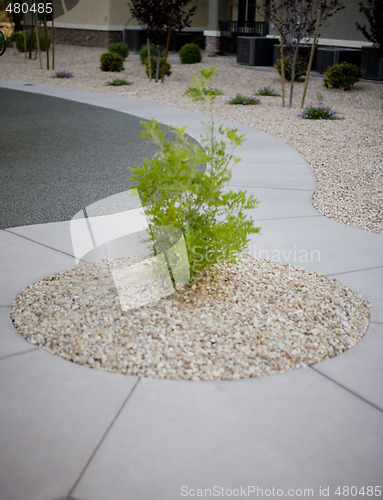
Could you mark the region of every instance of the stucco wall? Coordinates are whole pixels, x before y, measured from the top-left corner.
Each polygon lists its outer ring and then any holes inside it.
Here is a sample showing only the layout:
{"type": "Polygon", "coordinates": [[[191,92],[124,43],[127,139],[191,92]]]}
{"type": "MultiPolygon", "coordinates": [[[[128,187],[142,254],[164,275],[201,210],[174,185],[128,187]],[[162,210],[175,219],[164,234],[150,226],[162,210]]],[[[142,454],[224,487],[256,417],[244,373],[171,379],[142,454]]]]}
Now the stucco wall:
{"type": "Polygon", "coordinates": [[[323,24],[321,31],[321,37],[324,38],[340,39],[345,40],[356,40],[365,41],[366,39],[360,31],[356,29],[355,23],[358,22],[363,25],[366,21],[365,15],[359,13],[358,0],[347,0],[344,2],[345,8],[340,11],[323,24]]]}
{"type": "MultiPolygon", "coordinates": [[[[130,28],[139,26],[137,20],[132,17],[127,0],[80,0],[78,4],[72,10],[57,18],[57,24],[63,24],[85,26],[99,26],[105,28],[110,27],[112,28],[125,26],[130,28]]],[[[192,18],[191,29],[201,28],[205,30],[208,26],[208,16],[209,0],[192,0],[190,6],[197,6],[196,11],[192,18]]]]}
{"type": "Polygon", "coordinates": [[[56,19],[57,25],[63,24],[97,26],[107,27],[109,24],[109,0],[80,0],[74,8],[56,19]]]}
{"type": "MultiPolygon", "coordinates": [[[[324,39],[345,40],[366,42],[366,39],[360,31],[356,29],[355,24],[357,21],[361,24],[366,23],[366,19],[360,12],[359,14],[358,0],[345,0],[343,3],[346,7],[323,23],[320,30],[320,39],[324,39]]],[[[270,34],[277,34],[276,30],[271,27],[270,34]]]]}

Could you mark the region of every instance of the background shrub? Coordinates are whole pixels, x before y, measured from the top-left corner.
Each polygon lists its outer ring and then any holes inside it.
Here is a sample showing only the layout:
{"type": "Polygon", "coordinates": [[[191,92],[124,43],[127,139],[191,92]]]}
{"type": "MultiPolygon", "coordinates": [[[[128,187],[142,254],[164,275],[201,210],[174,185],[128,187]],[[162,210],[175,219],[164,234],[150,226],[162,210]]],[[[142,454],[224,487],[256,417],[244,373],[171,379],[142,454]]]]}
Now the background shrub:
{"type": "Polygon", "coordinates": [[[22,38],[23,40],[23,33],[19,31],[18,32],[14,32],[9,36],[7,38],[7,47],[13,47],[16,42],[16,41],[18,38],[22,38]]]}
{"type": "Polygon", "coordinates": [[[275,91],[271,88],[267,86],[265,86],[257,91],[256,94],[256,95],[267,96],[280,96],[282,95],[275,91]]]}
{"type": "MultiPolygon", "coordinates": [[[[139,56],[142,64],[145,65],[148,57],[148,48],[147,44],[143,44],[145,45],[142,45],[139,51],[139,56]]],[[[155,56],[157,55],[158,47],[153,44],[150,44],[150,48],[151,56],[155,56]]],[[[163,48],[160,48],[160,55],[163,56],[164,52],[163,48]]]]}
{"type": "Polygon", "coordinates": [[[244,96],[238,93],[236,96],[229,101],[229,104],[236,105],[256,105],[261,103],[260,99],[250,96],[244,96]]]}
{"type": "Polygon", "coordinates": [[[112,52],[106,52],[101,55],[100,60],[100,67],[102,71],[119,72],[123,70],[123,66],[124,60],[119,54],[112,52]]]}
{"type": "Polygon", "coordinates": [[[108,52],[113,52],[119,54],[125,60],[128,56],[129,51],[128,46],[126,43],[118,42],[117,42],[110,44],[108,47],[108,52]]]}
{"type": "Polygon", "coordinates": [[[188,43],[183,46],[182,47],[179,51],[179,55],[181,60],[181,64],[192,64],[200,62],[202,58],[201,51],[200,47],[196,44],[192,43],[188,43]]]}
{"type": "MultiPolygon", "coordinates": [[[[155,78],[156,74],[157,60],[157,56],[151,56],[151,74],[152,72],[151,78],[155,78]]],[[[170,77],[171,73],[171,67],[170,63],[166,62],[165,75],[170,77]]],[[[164,57],[161,57],[160,61],[159,74],[159,78],[161,75],[164,62],[164,57]]],[[[145,62],[146,68],[146,73],[148,77],[149,75],[149,71],[148,58],[146,58],[145,62]]]]}
{"type": "Polygon", "coordinates": [[[59,71],[55,73],[55,77],[58,78],[64,78],[62,79],[70,78],[74,78],[74,74],[66,70],[62,70],[64,71],[59,71]]]}
{"type": "MultiPolygon", "coordinates": [[[[306,74],[308,65],[306,61],[299,55],[296,62],[294,81],[303,81],[306,74]]],[[[293,57],[294,56],[290,55],[283,58],[284,62],[284,71],[286,80],[291,80],[293,57]]],[[[281,74],[281,59],[278,59],[275,66],[280,76],[281,74]]]]}
{"type": "Polygon", "coordinates": [[[363,71],[359,67],[354,64],[344,62],[339,64],[332,66],[326,70],[323,83],[326,88],[332,87],[333,88],[337,88],[343,90],[349,90],[361,79],[363,75],[363,71]]]}
{"type": "Polygon", "coordinates": [[[108,82],[108,85],[111,86],[127,86],[132,85],[132,82],[130,82],[124,79],[115,79],[112,81],[108,82]]]}
{"type": "Polygon", "coordinates": [[[340,120],[344,118],[338,116],[337,112],[332,110],[329,106],[325,106],[321,101],[316,105],[311,105],[306,106],[303,110],[298,116],[304,119],[323,120],[340,120]]]}
{"type": "MultiPolygon", "coordinates": [[[[35,50],[36,48],[36,32],[32,33],[26,33],[26,51],[35,50]]],[[[42,51],[46,51],[50,48],[51,41],[49,37],[48,38],[44,35],[40,34],[39,38],[40,50],[42,51]]],[[[24,52],[24,36],[22,32],[18,32],[17,36],[15,38],[16,47],[19,52],[24,52]]]]}

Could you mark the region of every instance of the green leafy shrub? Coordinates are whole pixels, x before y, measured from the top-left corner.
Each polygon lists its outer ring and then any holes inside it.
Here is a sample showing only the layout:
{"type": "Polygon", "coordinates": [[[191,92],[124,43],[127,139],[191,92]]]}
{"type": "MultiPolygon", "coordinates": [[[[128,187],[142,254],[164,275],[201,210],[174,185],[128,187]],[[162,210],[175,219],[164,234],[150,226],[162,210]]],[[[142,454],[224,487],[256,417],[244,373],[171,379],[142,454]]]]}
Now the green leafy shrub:
{"type": "MultiPolygon", "coordinates": [[[[30,32],[26,34],[26,51],[28,52],[31,50],[36,50],[37,43],[36,40],[36,33],[30,32]]],[[[40,33],[39,38],[40,51],[48,51],[51,43],[51,39],[40,33]]],[[[18,34],[15,40],[17,50],[20,52],[24,52],[25,47],[24,46],[24,36],[22,32],[17,32],[21,35],[18,34]]]]}
{"type": "MultiPolygon", "coordinates": [[[[155,78],[156,74],[157,60],[157,56],[152,55],[154,56],[151,56],[151,78],[155,78]]],[[[166,62],[165,75],[170,77],[171,73],[171,67],[170,63],[166,62]]],[[[162,72],[163,65],[165,61],[164,57],[161,57],[160,61],[159,70],[159,76],[160,74],[161,76],[162,72]]],[[[145,61],[146,69],[146,73],[148,77],[149,75],[149,70],[148,57],[145,61]]]]}
{"type": "Polygon", "coordinates": [[[100,60],[100,68],[102,71],[119,72],[123,70],[124,59],[118,54],[113,52],[106,52],[101,55],[100,60]]]}
{"type": "Polygon", "coordinates": [[[345,62],[329,67],[326,71],[324,77],[323,83],[326,88],[330,87],[339,89],[344,90],[350,90],[363,76],[363,71],[359,67],[354,64],[345,62]]]}
{"type": "Polygon", "coordinates": [[[202,100],[204,99],[198,97],[202,94],[205,97],[222,95],[223,93],[222,91],[216,88],[207,87],[201,90],[196,88],[197,87],[188,87],[185,92],[184,95],[186,95],[193,99],[198,100],[202,100]]]}
{"type": "MultiPolygon", "coordinates": [[[[308,65],[306,61],[299,55],[296,62],[295,73],[294,81],[303,81],[306,74],[308,65]]],[[[291,80],[292,70],[293,57],[294,56],[290,55],[283,58],[284,62],[284,71],[286,80],[291,80]]],[[[281,59],[278,59],[275,65],[274,65],[280,75],[282,74],[281,65],[281,59]]]]}
{"type": "Polygon", "coordinates": [[[17,31],[19,32],[14,32],[7,37],[6,38],[7,47],[13,47],[17,40],[21,38],[22,40],[24,39],[23,34],[21,31],[17,31]]]}
{"type": "Polygon", "coordinates": [[[260,104],[261,100],[255,97],[250,97],[244,96],[238,93],[236,96],[229,101],[229,104],[234,105],[255,105],[260,104]]]}
{"type": "Polygon", "coordinates": [[[210,69],[205,68],[199,72],[202,75],[204,75],[202,79],[199,77],[192,77],[192,82],[194,85],[187,88],[184,94],[185,95],[196,101],[206,101],[206,97],[207,98],[213,97],[224,94],[220,89],[210,87],[207,82],[215,73],[215,68],[211,67],[210,69]],[[203,71],[203,74],[200,72],[203,71]]]}
{"type": "MultiPolygon", "coordinates": [[[[218,127],[219,139],[213,116],[213,105],[215,97],[201,93],[197,98],[208,105],[210,120],[206,125],[206,134],[201,136],[201,146],[186,136],[186,126],[182,128],[175,127],[166,132],[156,120],[143,123],[144,129],[140,136],[151,140],[157,147],[157,152],[154,158],[144,160],[144,165],[133,167],[131,179],[138,191],[146,210],[152,242],[156,244],[161,238],[164,228],[172,227],[182,232],[185,241],[189,263],[191,279],[203,277],[212,266],[220,262],[235,262],[239,255],[247,246],[249,234],[259,232],[259,228],[255,228],[253,220],[246,217],[244,211],[255,208],[258,202],[252,195],[248,197],[246,192],[227,190],[226,185],[230,179],[232,166],[240,160],[233,155],[235,147],[243,143],[245,139],[236,129],[230,129],[222,126],[218,127]],[[226,151],[226,141],[230,144],[230,152],[226,151]]],[[[205,69],[200,72],[202,76],[198,81],[194,79],[194,86],[200,89],[206,88],[208,78],[215,73],[205,69]]]]}
{"type": "Polygon", "coordinates": [[[14,32],[8,37],[7,42],[7,46],[12,47],[16,44],[16,48],[20,51],[19,52],[24,52],[24,36],[22,31],[16,31],[18,32],[14,32]],[[22,41],[22,48],[23,49],[19,50],[17,43],[18,39],[22,41]]]}
{"type": "Polygon", "coordinates": [[[345,118],[338,116],[337,112],[332,110],[329,106],[325,106],[321,101],[316,105],[311,105],[306,106],[303,110],[298,116],[304,119],[321,120],[340,120],[345,118]]]}
{"type": "MultiPolygon", "coordinates": [[[[144,65],[146,64],[146,61],[148,57],[148,46],[149,45],[146,44],[142,45],[139,51],[139,55],[141,63],[144,65]]],[[[150,50],[151,56],[157,56],[158,48],[158,46],[153,45],[155,44],[150,44],[150,50]]],[[[162,47],[160,49],[160,56],[162,57],[164,53],[164,51],[162,47]]]]}
{"type": "Polygon", "coordinates": [[[132,85],[132,82],[130,82],[124,79],[115,79],[112,81],[108,82],[108,85],[111,86],[125,86],[132,85]]]}
{"type": "Polygon", "coordinates": [[[125,43],[120,42],[116,42],[111,44],[108,46],[108,52],[113,52],[118,54],[125,60],[128,56],[129,52],[128,45],[125,43]]]}
{"type": "Polygon", "coordinates": [[[280,94],[269,87],[267,86],[265,86],[257,91],[256,95],[265,96],[280,96],[280,94]]]}
{"type": "Polygon", "coordinates": [[[183,45],[179,51],[180,61],[181,59],[181,64],[194,64],[200,62],[202,59],[201,51],[200,47],[196,44],[192,43],[188,43],[188,44],[183,45]]]}

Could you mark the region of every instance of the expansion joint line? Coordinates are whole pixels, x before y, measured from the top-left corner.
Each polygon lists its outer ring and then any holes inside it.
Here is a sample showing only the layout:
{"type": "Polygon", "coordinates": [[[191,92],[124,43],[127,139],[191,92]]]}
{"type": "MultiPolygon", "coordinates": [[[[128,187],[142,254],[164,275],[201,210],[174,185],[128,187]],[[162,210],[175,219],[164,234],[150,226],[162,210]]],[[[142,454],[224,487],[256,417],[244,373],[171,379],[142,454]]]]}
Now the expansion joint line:
{"type": "Polygon", "coordinates": [[[109,433],[111,429],[120,415],[125,406],[135,390],[141,379],[138,378],[133,387],[127,396],[113,419],[102,436],[100,440],[91,454],[73,485],[69,491],[66,495],[62,500],[71,500],[71,496],[90,464],[99,449],[109,433]]]}
{"type": "Polygon", "coordinates": [[[362,396],[356,392],[325,374],[318,369],[313,366],[308,367],[328,380],[340,387],[346,391],[359,399],[370,406],[377,410],[381,413],[383,413],[383,408],[375,404],[362,396]]]}

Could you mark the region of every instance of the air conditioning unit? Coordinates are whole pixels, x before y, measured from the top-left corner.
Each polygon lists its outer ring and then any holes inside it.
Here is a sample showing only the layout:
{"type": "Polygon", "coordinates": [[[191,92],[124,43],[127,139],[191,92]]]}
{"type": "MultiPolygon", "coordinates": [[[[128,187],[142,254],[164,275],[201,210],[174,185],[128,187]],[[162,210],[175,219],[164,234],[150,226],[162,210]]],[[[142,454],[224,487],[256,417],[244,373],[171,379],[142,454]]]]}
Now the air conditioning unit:
{"type": "Polygon", "coordinates": [[[256,37],[238,37],[237,42],[237,63],[247,65],[255,65],[256,37]]]}
{"type": "Polygon", "coordinates": [[[273,47],[277,40],[273,38],[259,37],[238,37],[237,50],[237,63],[246,65],[267,66],[272,66],[273,62],[273,47]]]}

